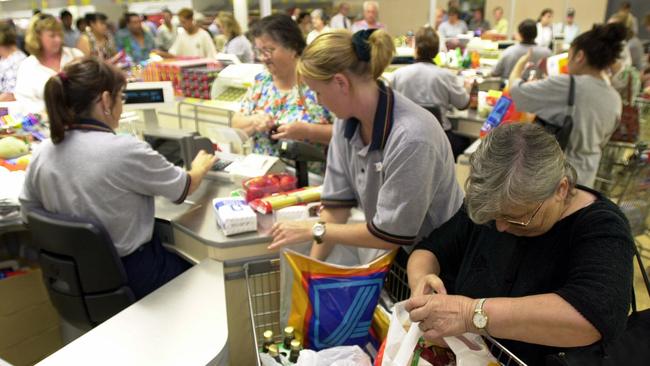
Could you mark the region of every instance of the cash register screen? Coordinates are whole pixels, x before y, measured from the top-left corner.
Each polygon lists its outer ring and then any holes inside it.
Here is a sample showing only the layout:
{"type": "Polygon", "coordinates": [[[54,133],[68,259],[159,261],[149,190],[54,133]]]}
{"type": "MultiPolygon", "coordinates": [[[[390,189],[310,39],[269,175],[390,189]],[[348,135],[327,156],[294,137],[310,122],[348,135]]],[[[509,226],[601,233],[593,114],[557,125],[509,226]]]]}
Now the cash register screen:
{"type": "Polygon", "coordinates": [[[125,97],[125,104],[139,104],[160,103],[164,103],[164,93],[162,88],[156,88],[154,89],[137,89],[125,90],[123,93],[125,97]]]}

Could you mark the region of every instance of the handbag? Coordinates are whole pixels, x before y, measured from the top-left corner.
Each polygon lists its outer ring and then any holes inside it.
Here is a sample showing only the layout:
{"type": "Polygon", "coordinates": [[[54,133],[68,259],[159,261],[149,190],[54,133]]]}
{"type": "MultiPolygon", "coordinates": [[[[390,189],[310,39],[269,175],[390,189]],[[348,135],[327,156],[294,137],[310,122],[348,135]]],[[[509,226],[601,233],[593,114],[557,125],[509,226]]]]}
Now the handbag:
{"type": "MultiPolygon", "coordinates": [[[[632,312],[628,319],[625,331],[621,336],[608,343],[598,342],[592,345],[568,349],[558,353],[546,356],[546,366],[616,366],[622,365],[629,366],[645,366],[650,365],[650,308],[642,311],[637,311],[635,292],[632,288],[631,300],[632,312]]],[[[635,254],[647,291],[650,296],[650,281],[644,269],[642,260],[636,245],[634,245],[635,254]]]]}
{"type": "Polygon", "coordinates": [[[632,81],[633,79],[631,71],[628,76],[627,93],[627,103],[623,103],[621,114],[620,122],[613,134],[612,133],[611,141],[633,142],[637,141],[639,134],[640,127],[639,120],[639,109],[633,104],[632,81]]]}
{"type": "Polygon", "coordinates": [[[573,116],[575,97],[575,80],[573,75],[570,75],[570,82],[568,102],[569,111],[560,125],[542,119],[536,116],[534,123],[542,126],[545,130],[556,138],[562,150],[564,150],[568,144],[572,129],[573,129],[573,116]]]}

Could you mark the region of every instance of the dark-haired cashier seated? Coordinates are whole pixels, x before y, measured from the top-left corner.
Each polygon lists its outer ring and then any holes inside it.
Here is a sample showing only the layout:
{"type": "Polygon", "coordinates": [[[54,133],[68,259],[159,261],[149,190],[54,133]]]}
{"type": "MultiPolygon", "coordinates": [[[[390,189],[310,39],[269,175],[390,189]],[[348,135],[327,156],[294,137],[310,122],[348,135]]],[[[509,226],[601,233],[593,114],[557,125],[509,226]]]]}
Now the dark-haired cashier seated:
{"type": "Polygon", "coordinates": [[[452,218],[419,243],[409,259],[407,270],[412,295],[406,306],[412,321],[418,321],[428,340],[439,342],[441,337],[471,332],[490,335],[500,340],[512,352],[529,365],[543,365],[546,355],[567,348],[590,345],[601,340],[606,342],[615,338],[625,329],[631,294],[633,243],[627,220],[618,207],[598,192],[575,184],[576,173],[564,156],[555,138],[535,124],[514,124],[496,128],[484,140],[470,159],[470,173],[466,186],[465,204],[452,218]]]}
{"type": "Polygon", "coordinates": [[[122,111],[122,92],[126,82],[121,71],[108,64],[93,58],[85,58],[66,65],[62,72],[50,78],[45,86],[45,103],[50,122],[51,138],[42,142],[29,167],[20,199],[23,214],[34,208],[91,221],[101,224],[109,234],[124,265],[130,286],[138,300],[190,267],[189,263],[163,248],[159,239],[153,234],[154,220],[154,196],[163,196],[179,204],[199,186],[204,176],[217,158],[202,151],[195,158],[188,172],[171,164],[144,142],[132,136],[115,134],[122,111]]]}

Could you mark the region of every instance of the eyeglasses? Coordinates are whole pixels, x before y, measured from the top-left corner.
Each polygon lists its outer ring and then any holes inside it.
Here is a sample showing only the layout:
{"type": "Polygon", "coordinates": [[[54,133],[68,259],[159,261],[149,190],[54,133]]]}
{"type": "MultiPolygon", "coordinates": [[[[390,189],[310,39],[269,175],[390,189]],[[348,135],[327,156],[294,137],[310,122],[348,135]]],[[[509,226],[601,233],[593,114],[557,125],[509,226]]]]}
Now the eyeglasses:
{"type": "Polygon", "coordinates": [[[525,228],[529,225],[540,210],[545,200],[542,200],[528,220],[526,222],[515,220],[513,220],[505,217],[501,218],[508,223],[516,226],[525,228]]]}
{"type": "Polygon", "coordinates": [[[275,52],[276,48],[266,48],[258,49],[260,48],[255,48],[254,50],[256,55],[258,58],[262,56],[263,56],[266,58],[267,58],[271,57],[274,52],[275,52]]]}

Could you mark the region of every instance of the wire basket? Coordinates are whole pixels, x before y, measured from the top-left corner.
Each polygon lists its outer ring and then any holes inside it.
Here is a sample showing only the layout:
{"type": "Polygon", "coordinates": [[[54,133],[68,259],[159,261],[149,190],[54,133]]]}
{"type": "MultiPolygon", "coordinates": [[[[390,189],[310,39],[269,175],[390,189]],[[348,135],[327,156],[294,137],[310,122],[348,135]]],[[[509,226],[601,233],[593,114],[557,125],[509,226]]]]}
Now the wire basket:
{"type": "MultiPolygon", "coordinates": [[[[280,259],[272,259],[246,263],[244,269],[248,293],[250,317],[251,319],[256,352],[260,351],[263,340],[263,332],[272,329],[275,343],[282,341],[280,318],[280,259]]],[[[410,290],[408,285],[406,269],[400,263],[406,263],[405,261],[395,260],[385,278],[384,289],[388,296],[394,303],[407,299],[410,295],[410,290]]],[[[486,336],[484,338],[489,349],[501,364],[505,366],[527,366],[519,359],[493,338],[486,336]]],[[[260,358],[257,358],[257,365],[261,366],[260,358]]]]}

